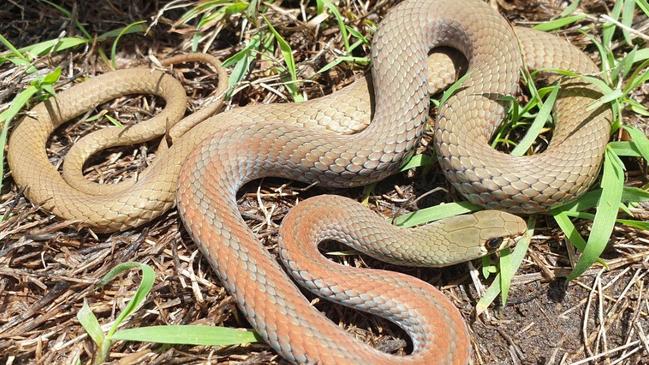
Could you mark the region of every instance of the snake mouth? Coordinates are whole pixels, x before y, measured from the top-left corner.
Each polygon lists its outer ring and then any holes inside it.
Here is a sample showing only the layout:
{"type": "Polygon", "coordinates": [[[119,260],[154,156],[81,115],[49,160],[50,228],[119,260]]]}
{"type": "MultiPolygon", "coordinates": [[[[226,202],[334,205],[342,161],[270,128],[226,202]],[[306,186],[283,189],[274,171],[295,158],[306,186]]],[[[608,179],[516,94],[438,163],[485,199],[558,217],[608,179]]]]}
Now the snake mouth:
{"type": "Polygon", "coordinates": [[[511,248],[515,246],[523,237],[522,235],[513,235],[509,236],[501,236],[488,239],[485,242],[485,249],[490,253],[497,253],[507,248],[511,248]]]}

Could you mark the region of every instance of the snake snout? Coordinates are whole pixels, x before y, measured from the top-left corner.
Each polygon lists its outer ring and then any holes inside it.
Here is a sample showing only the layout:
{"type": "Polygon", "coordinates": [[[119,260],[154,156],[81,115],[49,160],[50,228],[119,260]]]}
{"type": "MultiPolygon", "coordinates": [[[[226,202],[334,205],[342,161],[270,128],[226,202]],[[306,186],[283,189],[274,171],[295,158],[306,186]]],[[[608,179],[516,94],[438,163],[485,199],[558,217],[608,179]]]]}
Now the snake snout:
{"type": "Polygon", "coordinates": [[[515,215],[505,212],[493,210],[486,210],[475,213],[474,216],[477,222],[476,226],[480,231],[480,239],[483,243],[484,249],[489,253],[494,253],[506,248],[513,247],[525,233],[527,229],[526,222],[521,218],[515,215]]]}

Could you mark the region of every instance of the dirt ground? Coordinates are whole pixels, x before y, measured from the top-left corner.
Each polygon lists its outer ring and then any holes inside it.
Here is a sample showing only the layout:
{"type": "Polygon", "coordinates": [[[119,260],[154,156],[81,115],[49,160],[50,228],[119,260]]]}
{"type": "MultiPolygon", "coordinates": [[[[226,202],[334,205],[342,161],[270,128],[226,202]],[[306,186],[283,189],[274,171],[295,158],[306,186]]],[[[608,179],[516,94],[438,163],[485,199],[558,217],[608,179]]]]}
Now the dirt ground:
{"type": "MultiPolygon", "coordinates": [[[[120,262],[137,261],[153,266],[157,281],[144,307],[128,320],[127,327],[169,324],[203,324],[243,328],[250,327],[184,230],[175,208],[141,229],[107,235],[59,219],[29,202],[12,180],[7,168],[0,201],[0,262],[0,361],[7,364],[91,363],[95,348],[75,317],[86,299],[102,325],[112,321],[130,298],[140,279],[138,271],[127,272],[99,291],[95,286],[99,279],[120,262]]],[[[569,284],[564,280],[576,258],[551,216],[540,216],[529,253],[515,278],[507,305],[494,304],[486,313],[476,317],[474,307],[489,281],[480,278],[478,263],[458,265],[447,269],[413,269],[385,265],[361,254],[332,258],[352,266],[385,268],[412,274],[442,289],[461,311],[470,327],[475,364],[649,364],[649,233],[618,225],[604,255],[609,269],[596,266],[569,284]]],[[[127,35],[120,42],[117,55],[118,68],[130,67],[175,53],[189,52],[195,28],[174,23],[198,2],[110,0],[96,3],[66,0],[57,3],[73,12],[70,19],[46,3],[29,0],[5,0],[0,7],[0,33],[18,47],[80,33],[72,18],[84,24],[91,34],[100,34],[139,20],[156,21],[147,35],[127,35]]],[[[345,62],[320,75],[315,72],[336,58],[335,49],[343,49],[339,31],[333,16],[314,28],[302,19],[314,17],[315,6],[304,1],[275,1],[264,14],[292,46],[301,79],[313,80],[300,86],[309,99],[328,94],[352,82],[366,71],[366,67],[345,62]]],[[[277,229],[283,217],[297,201],[325,192],[363,199],[363,189],[327,190],[279,179],[266,179],[248,184],[239,193],[240,210],[247,223],[271,252],[276,253],[277,229]]],[[[263,364],[286,363],[264,343],[219,348],[202,346],[173,346],[119,341],[112,347],[109,359],[115,363],[224,363],[263,364]]],[[[436,168],[400,174],[380,182],[368,199],[371,208],[388,217],[460,198],[436,168]],[[438,187],[443,189],[413,203],[417,197],[438,187]]],[[[406,335],[388,322],[307,295],[318,309],[355,336],[383,351],[406,354],[410,346],[406,335]]],[[[40,58],[36,64],[41,75],[61,65],[63,73],[56,89],[61,90],[84,78],[110,70],[101,53],[110,54],[111,42],[102,42],[40,58]]],[[[155,156],[157,141],[128,148],[109,149],[87,164],[86,174],[90,180],[111,182],[138,175],[155,156]]],[[[277,70],[282,61],[278,50],[271,59],[258,59],[227,108],[250,104],[285,102],[288,97],[277,70]]],[[[236,14],[215,22],[204,34],[198,48],[224,59],[242,48],[241,40],[249,39],[264,23],[258,13],[256,25],[244,21],[242,15],[236,14]]],[[[491,1],[512,23],[528,25],[556,17],[567,4],[559,0],[491,1]]],[[[364,34],[370,35],[374,26],[397,1],[345,0],[338,5],[344,17],[364,34]]],[[[154,114],[164,102],[153,96],[121,98],[100,107],[128,126],[154,114]]],[[[47,146],[50,159],[57,167],[75,139],[111,123],[76,120],[57,130],[47,146]]],[[[174,75],[181,77],[193,102],[192,110],[199,109],[218,81],[205,67],[177,66],[174,75]]],[[[0,64],[0,112],[35,77],[9,63],[0,64]]],[[[639,161],[627,160],[628,186],[642,186],[647,183],[645,169],[639,161]]],[[[560,33],[596,59],[596,50],[588,39],[571,27],[560,33]]],[[[596,18],[611,8],[612,1],[584,0],[579,9],[596,18]]],[[[587,221],[575,220],[582,234],[587,234],[591,226],[587,221]]],[[[353,56],[367,56],[370,46],[360,46],[353,56]]],[[[418,152],[426,152],[431,136],[428,132],[418,152]]],[[[636,100],[647,103],[649,91],[646,87],[636,100]]],[[[621,54],[630,50],[620,43],[615,51],[621,54]]],[[[637,116],[628,122],[643,123],[637,116]]],[[[646,18],[636,22],[645,28],[646,18]]]]}

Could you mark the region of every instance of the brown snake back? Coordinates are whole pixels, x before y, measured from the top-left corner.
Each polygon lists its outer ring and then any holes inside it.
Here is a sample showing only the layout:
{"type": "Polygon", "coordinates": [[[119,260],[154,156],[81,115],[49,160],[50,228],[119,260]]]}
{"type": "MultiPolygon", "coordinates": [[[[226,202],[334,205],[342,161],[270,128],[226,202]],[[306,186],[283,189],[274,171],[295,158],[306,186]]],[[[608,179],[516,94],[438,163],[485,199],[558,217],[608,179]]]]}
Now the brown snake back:
{"type": "MultiPolygon", "coordinates": [[[[401,326],[411,337],[414,347],[411,355],[399,358],[374,350],[343,331],[310,305],[272,256],[263,248],[240,216],[236,203],[236,193],[245,182],[266,176],[276,176],[335,187],[361,186],[393,174],[412,153],[424,130],[429,108],[426,61],[430,47],[447,46],[459,49],[469,61],[469,75],[461,90],[441,108],[435,127],[435,147],[440,164],[454,186],[470,200],[491,208],[503,208],[516,212],[537,212],[584,192],[597,176],[608,134],[608,112],[598,110],[585,117],[576,111],[592,102],[595,92],[576,82],[566,83],[556,107],[557,126],[548,150],[536,156],[513,157],[491,149],[487,143],[505,113],[499,97],[515,93],[523,58],[530,68],[564,68],[589,74],[598,71],[589,59],[567,43],[542,33],[518,28],[515,33],[501,17],[481,1],[407,0],[389,12],[374,37],[372,48],[375,111],[370,125],[363,129],[369,113],[367,93],[358,84],[328,97],[293,106],[265,105],[235,109],[199,123],[178,139],[133,183],[104,195],[93,195],[69,186],[48,161],[44,146],[52,129],[100,102],[127,93],[182,94],[170,77],[156,71],[126,70],[92,79],[34,108],[36,118],[26,117],[12,135],[8,157],[15,181],[26,188],[26,196],[63,218],[80,220],[106,232],[132,228],[149,221],[173,205],[177,183],[179,211],[187,229],[257,332],[286,359],[296,363],[345,364],[417,363],[466,364],[470,347],[463,319],[451,302],[432,286],[408,276],[383,271],[347,269],[318,258],[313,248],[322,240],[332,238],[362,249],[369,242],[386,249],[375,256],[405,265],[414,260],[439,266],[477,257],[500,247],[485,247],[494,238],[511,238],[526,229],[523,220],[503,212],[483,212],[450,222],[440,222],[409,234],[383,227],[378,219],[344,198],[321,197],[299,204],[287,217],[282,227],[282,260],[296,280],[318,294],[338,302],[388,318],[401,326]],[[339,120],[360,132],[344,136],[311,126],[325,120],[339,120]],[[449,244],[424,247],[431,236],[449,244]],[[473,248],[461,247],[467,237],[476,237],[473,248]]],[[[175,110],[186,101],[170,99],[165,109],[175,110]]]]}

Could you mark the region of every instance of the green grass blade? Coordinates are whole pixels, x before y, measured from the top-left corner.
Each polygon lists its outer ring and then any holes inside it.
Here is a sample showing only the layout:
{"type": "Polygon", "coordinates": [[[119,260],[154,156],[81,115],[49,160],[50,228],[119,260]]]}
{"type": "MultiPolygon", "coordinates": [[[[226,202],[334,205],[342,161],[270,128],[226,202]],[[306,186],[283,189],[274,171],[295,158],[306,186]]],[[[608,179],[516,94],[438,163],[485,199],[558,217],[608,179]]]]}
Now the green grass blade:
{"type": "Polygon", "coordinates": [[[640,188],[632,187],[624,187],[622,197],[622,201],[626,203],[637,203],[642,202],[649,201],[649,191],[644,190],[640,188]]]}
{"type": "Polygon", "coordinates": [[[620,26],[625,41],[628,45],[632,45],[632,39],[628,28],[632,28],[635,9],[635,0],[624,0],[622,12],[621,22],[626,28],[620,26]]]}
{"type": "Polygon", "coordinates": [[[495,277],[493,282],[487,289],[482,297],[481,297],[476,305],[476,314],[479,315],[485,312],[489,306],[498,296],[501,292],[501,275],[499,272],[495,277]]]}
{"type": "Polygon", "coordinates": [[[503,305],[507,304],[506,303],[510,286],[515,273],[520,266],[527,252],[533,233],[535,222],[535,218],[531,217],[528,220],[528,229],[525,235],[518,242],[512,253],[501,256],[500,265],[500,271],[495,277],[491,285],[489,286],[476,305],[476,313],[479,315],[486,311],[493,301],[497,298],[499,294],[502,294],[503,305]]]}
{"type": "Polygon", "coordinates": [[[565,211],[557,214],[553,214],[553,217],[562,231],[563,231],[566,237],[571,244],[579,250],[583,252],[586,246],[586,242],[574,225],[570,220],[568,215],[565,211]]]}
{"type": "Polygon", "coordinates": [[[634,59],[634,63],[637,62],[643,61],[649,59],[649,48],[642,48],[637,50],[636,55],[634,59]]]}
{"type": "Polygon", "coordinates": [[[263,17],[271,32],[274,36],[282,54],[288,71],[290,76],[290,82],[285,83],[285,85],[291,94],[294,101],[299,102],[303,101],[303,97],[299,92],[297,85],[298,82],[296,66],[291,47],[285,39],[279,34],[266,17],[263,17]]]}
{"type": "Polygon", "coordinates": [[[597,210],[587,244],[573,270],[567,280],[571,280],[577,277],[587,270],[599,257],[604,250],[609,240],[613,230],[622,198],[624,182],[624,172],[622,163],[612,150],[607,148],[605,154],[603,174],[601,183],[602,191],[597,207],[597,210]]]}
{"type": "Polygon", "coordinates": [[[329,0],[324,0],[324,6],[333,14],[336,19],[341,35],[345,49],[348,53],[351,52],[349,41],[349,36],[347,31],[347,27],[341,14],[337,7],[329,0]]]}
{"type": "Polygon", "coordinates": [[[316,0],[316,14],[319,15],[323,13],[325,5],[325,0],[316,0]]]}
{"type": "Polygon", "coordinates": [[[16,57],[27,63],[31,61],[19,50],[8,40],[1,34],[0,35],[0,43],[2,43],[9,51],[12,54],[16,57]]]}
{"type": "Polygon", "coordinates": [[[0,135],[0,187],[2,187],[4,174],[4,165],[3,163],[5,155],[5,148],[7,140],[10,123],[16,116],[29,102],[37,94],[42,91],[45,91],[52,96],[54,93],[53,85],[57,82],[61,74],[61,68],[58,67],[41,78],[34,81],[14,98],[8,108],[0,114],[0,125],[2,125],[0,135]]]}
{"type": "Polygon", "coordinates": [[[113,125],[120,128],[124,128],[124,125],[118,120],[107,114],[105,114],[104,117],[110,121],[113,125]]]}
{"type": "Polygon", "coordinates": [[[555,104],[559,90],[559,85],[554,85],[549,95],[542,105],[537,115],[524,136],[516,147],[512,150],[511,154],[515,156],[522,156],[532,145],[546,124],[551,118],[551,113],[555,104]]]}
{"type": "Polygon", "coordinates": [[[26,73],[29,74],[34,73],[37,69],[28,61],[26,61],[20,58],[0,54],[0,65],[8,61],[19,67],[25,67],[26,69],[26,73]]]}
{"type": "Polygon", "coordinates": [[[636,0],[636,3],[640,9],[644,12],[645,16],[649,17],[649,2],[646,0],[636,0]]]}
{"type": "Polygon", "coordinates": [[[62,72],[62,70],[60,67],[56,67],[55,69],[44,76],[40,82],[40,86],[49,85],[54,85],[59,79],[62,72]]]}
{"type": "Polygon", "coordinates": [[[563,17],[550,21],[541,23],[534,26],[533,25],[533,29],[544,31],[550,31],[562,28],[571,24],[576,23],[586,18],[586,14],[578,14],[576,15],[571,15],[563,17]]]}
{"type": "Polygon", "coordinates": [[[248,4],[248,6],[244,13],[247,18],[250,19],[255,19],[254,23],[258,17],[259,9],[259,0],[251,0],[248,4]]]}
{"type": "Polygon", "coordinates": [[[232,0],[209,0],[207,1],[202,1],[188,11],[180,17],[181,18],[174,23],[177,24],[185,24],[194,19],[202,14],[208,13],[212,10],[220,7],[224,4],[232,3],[232,0]]]}
{"type": "Polygon", "coordinates": [[[633,112],[637,114],[645,117],[649,117],[649,109],[638,103],[634,100],[632,99],[628,99],[627,102],[629,109],[633,112]]]}
{"type": "Polygon", "coordinates": [[[343,62],[351,62],[357,64],[364,65],[368,65],[370,62],[369,58],[365,57],[340,56],[317,71],[317,73],[322,73],[327,71],[333,68],[339,64],[343,62]]]}
{"type": "MultiPolygon", "coordinates": [[[[607,49],[611,49],[612,40],[616,29],[616,25],[611,22],[606,22],[602,27],[602,42],[603,46],[607,49]]],[[[614,20],[618,21],[623,7],[624,1],[616,1],[612,10],[609,16],[614,20]]]]}
{"type": "Polygon", "coordinates": [[[34,95],[38,92],[37,88],[31,85],[16,96],[11,103],[8,109],[0,113],[0,123],[2,127],[0,134],[0,188],[3,188],[4,172],[4,168],[5,148],[7,141],[10,123],[20,110],[22,110],[31,98],[34,95]]]}
{"type": "Polygon", "coordinates": [[[363,191],[361,197],[360,203],[365,206],[369,206],[369,199],[372,194],[373,194],[377,183],[375,182],[367,185],[363,187],[363,191]]]}
{"type": "Polygon", "coordinates": [[[261,43],[262,32],[256,34],[252,37],[250,39],[242,49],[231,56],[222,62],[223,67],[230,67],[234,65],[246,57],[257,52],[259,52],[259,48],[261,43]]]}
{"type": "Polygon", "coordinates": [[[432,166],[435,161],[434,157],[429,155],[418,154],[413,156],[402,166],[400,170],[401,172],[420,167],[425,167],[432,166]]]}
{"type": "MultiPolygon", "coordinates": [[[[587,210],[595,207],[599,201],[602,191],[601,189],[595,189],[584,194],[578,199],[552,208],[552,215],[556,215],[565,212],[578,212],[587,210]]],[[[624,187],[622,197],[622,201],[626,203],[634,203],[646,201],[649,201],[649,192],[639,188],[631,187],[624,187]]]]}
{"type": "Polygon", "coordinates": [[[431,207],[422,209],[396,217],[393,223],[398,226],[409,227],[427,223],[441,219],[458,215],[477,211],[483,208],[465,201],[463,202],[444,203],[431,207]]]}
{"type": "MultiPolygon", "coordinates": [[[[147,28],[145,21],[138,21],[130,24],[123,28],[119,29],[116,37],[112,45],[111,50],[111,64],[113,69],[117,69],[117,67],[115,58],[118,44],[122,36],[133,33],[140,32],[145,32],[147,28]]],[[[111,34],[110,32],[105,34],[111,34]]]]}
{"type": "MultiPolygon", "coordinates": [[[[628,219],[616,219],[616,223],[622,224],[631,227],[643,230],[649,230],[649,222],[645,221],[641,221],[628,219]]],[[[583,219],[594,220],[595,214],[583,212],[578,212],[576,213],[566,213],[571,217],[583,219]]]]}
{"type": "MultiPolygon", "coordinates": [[[[647,69],[649,66],[649,60],[643,60],[644,62],[636,68],[634,72],[628,78],[625,83],[626,85],[624,88],[625,95],[630,93],[645,83],[649,80],[649,69],[647,69]]],[[[636,58],[634,61],[638,59],[638,54],[645,50],[649,52],[649,49],[643,49],[636,52],[636,58]]]]}
{"type": "Polygon", "coordinates": [[[626,77],[636,61],[637,47],[632,49],[629,53],[620,60],[619,60],[617,64],[612,71],[615,80],[622,80],[626,77]]]}
{"type": "Polygon", "coordinates": [[[82,38],[74,37],[64,37],[62,38],[54,39],[38,43],[22,48],[22,50],[30,55],[30,57],[34,58],[58,52],[79,46],[88,44],[88,40],[82,38]]]}
{"type": "Polygon", "coordinates": [[[158,326],[144,327],[120,330],[113,335],[112,340],[122,340],[144,342],[209,346],[218,346],[235,345],[258,342],[262,340],[254,331],[231,328],[199,325],[167,325],[165,326],[158,326]]]}
{"type": "Polygon", "coordinates": [[[34,95],[38,92],[38,88],[34,85],[30,85],[25,89],[18,94],[12,101],[8,109],[0,113],[0,123],[3,123],[3,126],[13,119],[25,106],[34,95]]]}
{"type": "Polygon", "coordinates": [[[642,230],[649,230],[649,222],[645,221],[634,220],[624,219],[618,219],[616,222],[627,226],[630,227],[642,230]]]}
{"type": "Polygon", "coordinates": [[[595,77],[584,75],[578,75],[578,77],[590,83],[596,87],[601,91],[604,96],[614,93],[615,90],[608,85],[605,81],[595,77]]]}
{"type": "MultiPolygon", "coordinates": [[[[226,15],[226,10],[223,6],[217,10],[213,12],[204,14],[198,22],[196,27],[199,32],[195,33],[199,35],[201,31],[207,30],[214,24],[222,20],[226,15]]],[[[244,9],[247,9],[247,4],[244,4],[244,9]]]]}
{"type": "Polygon", "coordinates": [[[38,0],[39,2],[43,2],[49,5],[54,8],[61,13],[67,18],[72,18],[72,15],[70,11],[69,11],[65,8],[57,4],[47,0],[38,0]]]}
{"type": "Polygon", "coordinates": [[[347,29],[351,35],[358,39],[359,40],[350,46],[350,50],[354,50],[357,47],[362,44],[368,44],[370,43],[368,39],[360,32],[356,29],[352,27],[347,27],[347,29]]]}
{"type": "Polygon", "coordinates": [[[609,148],[617,155],[621,157],[640,157],[642,156],[640,152],[635,145],[628,141],[614,141],[609,143],[609,148]]]}
{"type": "Polygon", "coordinates": [[[136,262],[128,262],[117,265],[106,274],[100,281],[99,286],[105,285],[123,272],[135,268],[140,269],[142,273],[142,278],[139,286],[134,295],[123,310],[118,316],[110,330],[107,336],[110,338],[124,320],[142,306],[155,281],[155,274],[152,268],[148,265],[136,262]]]}
{"type": "Polygon", "coordinates": [[[462,86],[469,76],[469,72],[466,73],[466,74],[461,77],[449,87],[447,89],[442,95],[439,101],[439,103],[436,103],[436,107],[440,108],[445,105],[445,104],[451,96],[455,94],[462,86]]]}
{"type": "Polygon", "coordinates": [[[71,12],[63,7],[52,2],[47,0],[38,0],[45,3],[51,6],[63,14],[67,18],[74,22],[75,26],[83,35],[87,40],[91,40],[92,37],[85,27],[75,18],[72,16],[71,12]]]}
{"type": "Polygon", "coordinates": [[[604,46],[603,42],[597,38],[587,33],[583,33],[596,47],[598,51],[600,58],[601,63],[600,65],[600,69],[602,72],[602,76],[607,82],[612,84],[612,80],[610,80],[611,75],[610,72],[611,68],[615,66],[615,57],[608,47],[604,46]]]}
{"type": "Polygon", "coordinates": [[[581,1],[582,0],[574,0],[561,12],[560,16],[563,17],[570,15],[577,9],[581,1]]]}
{"type": "Polygon", "coordinates": [[[492,274],[499,274],[498,267],[495,263],[493,263],[490,256],[483,256],[481,260],[482,267],[481,271],[484,278],[484,279],[488,279],[491,275],[492,274]]]}
{"type": "Polygon", "coordinates": [[[147,28],[147,23],[143,20],[134,22],[124,27],[119,28],[109,31],[97,36],[97,41],[102,42],[107,40],[112,39],[129,34],[136,33],[141,33],[146,32],[147,28]]]}
{"type": "Polygon", "coordinates": [[[616,89],[609,93],[604,95],[598,99],[594,102],[590,104],[586,107],[586,111],[592,111],[600,107],[605,104],[610,103],[618,99],[623,96],[624,96],[624,94],[621,89],[616,89]]]}
{"type": "Polygon", "coordinates": [[[230,99],[236,87],[248,74],[251,68],[250,67],[255,58],[251,55],[247,54],[235,64],[228,78],[228,89],[225,95],[225,99],[230,99]]]}
{"type": "Polygon", "coordinates": [[[622,127],[628,132],[631,137],[631,143],[647,162],[649,162],[649,140],[645,134],[637,128],[629,126],[622,127]]]}
{"type": "Polygon", "coordinates": [[[256,54],[260,51],[259,48],[261,47],[263,34],[264,33],[260,32],[252,36],[244,48],[227,59],[223,63],[223,67],[229,67],[234,65],[228,79],[228,90],[225,96],[226,99],[230,99],[236,87],[249,73],[256,54]]]}
{"type": "Polygon", "coordinates": [[[529,216],[527,223],[527,230],[524,236],[520,238],[512,252],[508,249],[501,254],[500,261],[500,281],[502,306],[506,305],[511,284],[512,281],[516,272],[522,263],[527,253],[531,239],[534,234],[534,229],[536,222],[535,216],[529,216]]]}
{"type": "Polygon", "coordinates": [[[90,308],[86,300],[84,298],[84,302],[82,307],[77,314],[77,318],[84,329],[95,343],[99,349],[105,341],[105,337],[100,325],[96,317],[90,308]]]}

